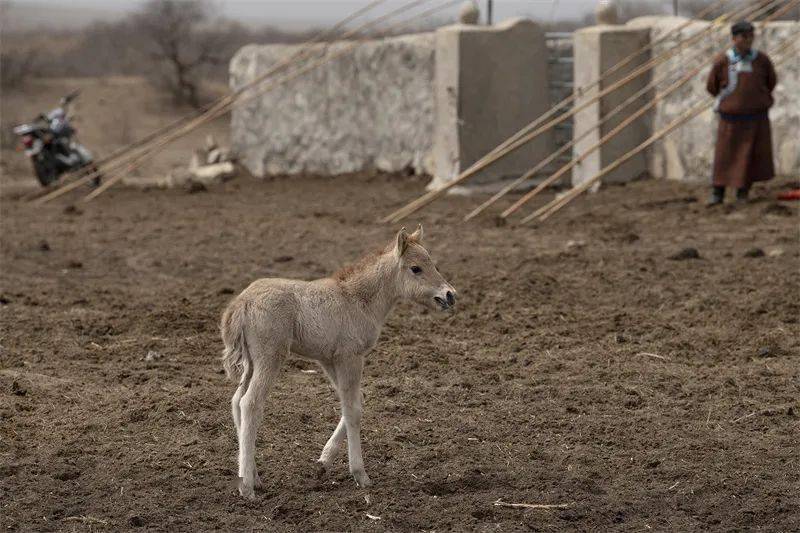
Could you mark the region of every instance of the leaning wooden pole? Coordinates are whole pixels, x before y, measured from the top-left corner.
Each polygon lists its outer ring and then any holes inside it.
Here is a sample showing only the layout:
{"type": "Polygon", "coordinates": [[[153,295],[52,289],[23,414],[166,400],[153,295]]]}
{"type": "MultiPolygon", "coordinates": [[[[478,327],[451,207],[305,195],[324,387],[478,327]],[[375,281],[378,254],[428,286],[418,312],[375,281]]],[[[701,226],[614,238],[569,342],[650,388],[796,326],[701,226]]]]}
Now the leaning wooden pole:
{"type": "MultiPolygon", "coordinates": [[[[286,83],[321,65],[329,62],[349,52],[369,37],[363,37],[333,54],[329,55],[290,73],[283,78],[276,80],[264,85],[250,89],[248,93],[241,94],[235,101],[230,102],[226,108],[222,108],[212,115],[203,117],[196,123],[189,124],[181,131],[176,132],[176,134],[164,139],[141,157],[136,159],[121,172],[108,179],[103,185],[85,197],[82,201],[87,202],[92,200],[122,179],[125,175],[138,166],[153,152],[162,148],[173,141],[205,123],[227,113],[234,105],[243,103],[259,96],[278,86],[286,83]]],[[[384,29],[385,33],[399,29],[414,22],[429,16],[436,12],[456,4],[459,0],[449,0],[443,4],[416,15],[407,20],[395,24],[384,29]]],[[[418,5],[419,0],[412,3],[418,5]]],[[[395,10],[394,14],[400,10],[395,10]]]]}
{"type": "MultiPolygon", "coordinates": [[[[574,188],[564,196],[555,200],[521,220],[522,224],[528,223],[538,217],[539,221],[544,221],[591,187],[595,183],[630,159],[696,116],[712,107],[713,100],[698,103],[682,115],[656,133],[647,140],[632,150],[622,156],[593,176],[574,188]]],[[[795,49],[800,44],[798,40],[799,34],[784,40],[783,44],[778,50],[784,52],[782,56],[774,60],[776,66],[790,57],[794,57],[795,49]]]]}
{"type": "MultiPolygon", "coordinates": [[[[310,52],[313,45],[321,42],[332,36],[347,24],[389,0],[374,0],[338,22],[332,27],[318,33],[311,39],[303,43],[300,49],[284,58],[262,75],[250,82],[251,86],[257,84],[293,63],[304,59],[310,52]]],[[[227,101],[238,92],[246,90],[245,86],[220,98],[203,108],[183,116],[131,143],[94,162],[96,167],[105,165],[119,157],[152,141],[158,137],[205,113],[210,112],[227,101]]],[[[78,178],[95,169],[84,168],[64,175],[60,180],[62,185],[74,178],[78,178]]]]}
{"type": "MultiPolygon", "coordinates": [[[[58,197],[86,183],[102,173],[121,168],[127,164],[123,172],[128,172],[142,163],[147,155],[213,119],[225,114],[235,102],[247,97],[246,92],[258,89],[271,76],[288,66],[293,58],[297,60],[305,59],[311,49],[310,44],[304,48],[276,64],[266,72],[225,97],[220,99],[204,113],[196,117],[190,122],[179,129],[168,132],[157,139],[151,144],[129,154],[106,167],[84,177],[36,200],[37,203],[43,203],[58,197]],[[166,139],[170,140],[166,143],[162,142],[166,139]]],[[[419,5],[430,0],[413,0],[402,6],[347,32],[343,37],[353,36],[419,5]]],[[[386,0],[376,0],[336,25],[337,28],[386,0]]],[[[116,184],[118,180],[116,175],[108,179],[116,184]]],[[[318,66],[320,62],[313,62],[313,67],[318,66]]],[[[105,186],[100,192],[109,188],[105,186]]],[[[335,31],[331,29],[324,33],[335,31]]],[[[367,39],[363,36],[360,40],[367,39]]],[[[308,42],[313,45],[313,40],[308,42]]],[[[270,84],[270,88],[276,84],[270,84]]]]}
{"type": "Polygon", "coordinates": [[[641,66],[633,72],[577,107],[553,120],[548,122],[537,129],[519,138],[511,144],[507,144],[500,150],[496,149],[489,153],[448,183],[436,189],[432,190],[382,219],[383,222],[396,222],[417,211],[443,195],[446,191],[474,175],[488,166],[495,161],[507,155],[603,97],[626,84],[670,58],[676,49],[680,50],[694,43],[721,24],[734,17],[746,16],[759,6],[766,4],[774,4],[782,0],[760,0],[756,6],[745,7],[726,14],[718,18],[707,28],[683,40],[665,52],[641,66]]]}
{"type": "MultiPolygon", "coordinates": [[[[84,202],[89,202],[107,190],[140,164],[155,151],[163,147],[207,122],[227,113],[233,105],[242,103],[257,97],[279,85],[282,85],[321,65],[329,62],[351,51],[366,38],[354,41],[340,50],[290,73],[286,76],[270,83],[252,90],[248,93],[241,95],[226,108],[222,108],[217,112],[200,118],[195,122],[188,124],[181,130],[163,139],[155,146],[135,159],[121,172],[108,179],[99,187],[83,199],[84,202]]],[[[400,23],[392,25],[383,31],[387,32],[393,31],[410,24],[448,7],[457,4],[460,0],[449,0],[443,4],[428,10],[400,23]]]]}
{"type": "MultiPolygon", "coordinates": [[[[118,169],[132,161],[142,162],[141,154],[150,152],[153,146],[158,145],[161,140],[170,136],[175,132],[192,131],[195,124],[205,124],[208,116],[218,117],[224,114],[234,100],[239,97],[246,91],[264,83],[270,77],[284,70],[295,63],[305,60],[311,53],[313,45],[320,42],[354,19],[386,1],[387,0],[374,0],[374,1],[350,15],[329,29],[322,32],[312,39],[303,44],[298,51],[285,57],[262,74],[236,90],[219,99],[202,113],[194,116],[188,124],[182,123],[180,128],[169,131],[161,130],[161,134],[151,141],[153,143],[128,152],[118,159],[82,178],[36,200],[37,203],[43,203],[60,196],[88,182],[104,173],[118,169]]],[[[344,34],[344,36],[353,36],[387,19],[428,0],[412,0],[412,1],[376,19],[366,22],[344,34]]],[[[129,165],[125,168],[136,168],[129,165]]]]}
{"type": "MultiPolygon", "coordinates": [[[[601,82],[662,42],[668,39],[674,34],[678,34],[691,25],[695,20],[691,19],[666,32],[658,38],[625,57],[604,71],[596,78],[584,86],[569,95],[554,105],[547,111],[507,139],[488,153],[475,164],[508,146],[554,117],[582,94],[598,86],[601,82]]],[[[696,18],[702,18],[732,0],[718,0],[697,13],[696,18]]]]}
{"type": "MultiPolygon", "coordinates": [[[[106,179],[103,184],[83,198],[82,202],[90,202],[117,183],[143,163],[155,153],[173,142],[207,123],[212,121],[227,113],[232,105],[232,101],[224,107],[220,107],[213,112],[200,117],[181,128],[162,138],[155,144],[135,157],[128,159],[122,163],[127,164],[124,168],[106,179]]],[[[264,85],[261,89],[268,90],[298,77],[326,62],[327,61],[316,61],[280,79],[264,85]]],[[[248,94],[249,98],[242,97],[237,101],[247,100],[261,93],[248,94]]],[[[342,54],[327,57],[337,57],[342,54]]]]}
{"type": "Polygon", "coordinates": [[[690,81],[704,68],[705,64],[700,64],[682,77],[663,92],[652,98],[649,102],[627,117],[599,140],[583,152],[579,156],[572,159],[550,176],[544,180],[535,188],[524,195],[498,216],[503,221],[550,185],[556,182],[578,164],[585,160],[588,156],[596,151],[610,140],[618,135],[621,131],[651,110],[666,97],[690,81]]]}
{"type": "Polygon", "coordinates": [[[566,120],[595,102],[671,58],[674,53],[696,43],[706,35],[734,17],[746,16],[765,4],[775,4],[781,0],[759,0],[756,5],[735,10],[715,19],[709,27],[681,41],[655,58],[645,63],[623,78],[611,85],[580,105],[524,135],[520,137],[515,141],[498,150],[497,148],[482,158],[452,180],[438,188],[428,192],[383,218],[382,222],[397,222],[429,204],[460,183],[470,178],[496,161],[504,157],[560,123],[566,120]]]}
{"type": "MultiPolygon", "coordinates": [[[[766,17],[757,23],[762,25],[781,16],[800,3],[800,0],[791,0],[781,8],[766,17]]],[[[503,214],[505,218],[535,196],[534,192],[538,194],[545,187],[537,188],[538,190],[532,191],[524,196],[508,209],[503,214]]],[[[553,205],[563,200],[563,197],[551,202],[533,212],[530,216],[526,217],[523,221],[541,216],[554,206],[553,205]]],[[[597,149],[599,145],[603,144],[617,133],[612,132],[589,150],[597,149]]],[[[778,50],[781,51],[786,47],[792,44],[791,39],[787,39],[778,50]]],[[[664,96],[674,91],[678,87],[674,87],[665,91],[664,96]]],[[[586,154],[581,154],[579,159],[583,159],[586,154]]],[[[684,83],[679,81],[680,85],[684,83]]],[[[691,78],[688,74],[686,77],[691,78]]]]}
{"type": "MultiPolygon", "coordinates": [[[[474,218],[512,191],[536,175],[554,161],[571,150],[576,144],[590,135],[632,104],[660,85],[664,80],[669,79],[681,72],[685,66],[681,64],[666,73],[661,74],[606,114],[594,124],[588,127],[581,133],[574,135],[572,139],[519,177],[511,182],[470,212],[462,219],[466,222],[474,218]]],[[[540,191],[555,182],[557,178],[547,178],[535,188],[540,191]]],[[[706,53],[701,49],[685,63],[693,62],[698,58],[706,53]]]]}
{"type": "MultiPolygon", "coordinates": [[[[661,74],[606,114],[594,124],[588,127],[581,133],[574,136],[571,140],[513,181],[505,186],[491,197],[470,212],[462,219],[466,222],[474,218],[503,197],[533,177],[548,165],[566,153],[579,142],[591,134],[623,110],[649,92],[660,85],[664,80],[668,79],[682,71],[685,65],[681,64],[671,70],[661,74]]],[[[505,219],[520,206],[540,193],[563,176],[564,172],[559,171],[541,182],[522,199],[510,207],[499,216],[500,220],[505,219]]],[[[691,64],[699,58],[707,55],[705,49],[701,48],[687,60],[683,60],[683,63],[691,64]]],[[[753,17],[761,16],[771,6],[767,5],[758,12],[751,15],[753,17]]],[[[567,170],[584,159],[586,154],[582,154],[577,161],[571,161],[567,170]]],[[[678,88],[666,89],[667,94],[678,88]]]]}
{"type": "Polygon", "coordinates": [[[583,183],[573,189],[564,196],[523,218],[519,223],[524,224],[532,221],[537,217],[546,217],[551,210],[558,210],[582,192],[589,189],[594,183],[626,162],[692,118],[711,107],[712,103],[706,102],[700,102],[671,123],[657,132],[644,142],[619,158],[583,183]]]}
{"type": "MultiPolygon", "coordinates": [[[[653,109],[655,105],[687,83],[700,73],[706,64],[701,62],[695,67],[628,117],[606,134],[596,143],[588,148],[582,153],[563,166],[555,173],[546,179],[535,188],[524,195],[500,214],[499,219],[504,220],[544,190],[548,186],[556,182],[569,171],[620,133],[624,129],[646,113],[653,109]]],[[[691,57],[687,62],[692,62],[699,57],[705,55],[704,50],[698,50],[698,53],[691,57]]],[[[780,16],[779,12],[770,16],[773,17],[780,16]]],[[[764,13],[753,14],[759,17],[764,13]]],[[[771,18],[767,17],[763,22],[767,21],[771,18]]],[[[764,7],[761,11],[767,12],[764,7]]],[[[592,131],[592,127],[586,131],[592,131]]]]}

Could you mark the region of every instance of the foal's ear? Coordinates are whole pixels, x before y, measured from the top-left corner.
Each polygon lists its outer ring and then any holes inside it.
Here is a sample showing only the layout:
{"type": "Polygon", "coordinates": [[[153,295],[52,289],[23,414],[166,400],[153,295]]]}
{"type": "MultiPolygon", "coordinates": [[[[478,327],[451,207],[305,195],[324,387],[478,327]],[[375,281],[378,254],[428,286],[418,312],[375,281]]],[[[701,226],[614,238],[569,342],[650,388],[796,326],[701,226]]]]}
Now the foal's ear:
{"type": "Polygon", "coordinates": [[[423,228],[421,224],[418,224],[418,228],[409,236],[409,239],[421,244],[423,237],[423,228]]]}
{"type": "Polygon", "coordinates": [[[409,237],[404,227],[397,233],[396,239],[395,254],[399,259],[404,254],[408,246],[409,237]]]}

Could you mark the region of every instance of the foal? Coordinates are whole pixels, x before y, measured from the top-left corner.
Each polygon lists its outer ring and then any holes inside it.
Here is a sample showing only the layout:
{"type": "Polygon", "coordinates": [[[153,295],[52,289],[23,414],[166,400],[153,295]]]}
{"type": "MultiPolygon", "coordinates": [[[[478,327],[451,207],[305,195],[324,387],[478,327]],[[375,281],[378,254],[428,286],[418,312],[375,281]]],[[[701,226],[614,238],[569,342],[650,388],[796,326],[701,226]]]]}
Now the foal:
{"type": "Polygon", "coordinates": [[[239,384],[232,399],[232,412],[239,444],[239,492],[244,497],[254,499],[254,489],[262,484],[254,460],[256,436],[266,396],[283,360],[290,352],[318,362],[332,382],[341,402],[342,416],[336,428],[324,447],[318,462],[323,469],[330,467],[346,434],[350,471],[360,487],[370,486],[370,480],[365,471],[361,452],[360,429],[362,402],[360,387],[364,357],[374,346],[389,312],[399,299],[413,300],[437,309],[446,310],[455,304],[456,290],[441,276],[422,243],[422,226],[409,236],[403,228],[381,253],[366,257],[331,277],[308,282],[288,279],[268,278],[255,281],[229,304],[222,316],[221,333],[224,344],[223,365],[229,377],[238,379],[239,384]]]}

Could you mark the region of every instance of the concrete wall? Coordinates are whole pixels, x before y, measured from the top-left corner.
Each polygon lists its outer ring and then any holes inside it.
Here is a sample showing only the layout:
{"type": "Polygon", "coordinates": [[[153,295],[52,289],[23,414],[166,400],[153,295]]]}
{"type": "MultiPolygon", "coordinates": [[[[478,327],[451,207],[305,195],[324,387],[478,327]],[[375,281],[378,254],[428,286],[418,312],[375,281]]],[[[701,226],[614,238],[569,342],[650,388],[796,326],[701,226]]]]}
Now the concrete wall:
{"type": "MultiPolygon", "coordinates": [[[[333,175],[362,170],[408,170],[436,175],[438,183],[451,178],[549,107],[547,57],[555,52],[547,50],[543,34],[533,22],[520,20],[493,27],[456,25],[428,33],[367,42],[329,63],[234,110],[232,120],[232,146],[255,176],[306,173],[333,175]]],[[[710,172],[717,118],[709,110],[608,177],[607,181],[634,179],[646,170],[656,178],[707,180],[710,172]]],[[[651,38],[656,39],[686,19],[669,17],[643,17],[623,26],[598,26],[575,33],[575,84],[580,88],[651,38]]],[[[572,180],[580,182],[678,116],[690,101],[709,99],[704,87],[706,68],[698,78],[657,105],[655,111],[575,169],[572,180]]],[[[796,58],[781,65],[775,106],[771,113],[778,171],[785,174],[800,174],[800,154],[796,139],[800,126],[800,64],[796,58]]],[[[246,46],[231,61],[231,86],[237,88],[296,50],[294,46],[246,46]]],[[[550,153],[553,143],[552,132],[498,164],[470,183],[519,174],[550,153]]],[[[578,114],[574,130],[580,132],[651,78],[647,75],[578,114]]],[[[769,52],[781,38],[800,30],[799,22],[770,23],[755,44],[769,52]]],[[[655,69],[655,76],[685,62],[696,46],[655,69]]],[[[616,125],[620,117],[579,144],[578,154],[616,125]]],[[[723,30],[716,45],[706,44],[706,56],[728,43],[728,31],[723,30]]],[[[317,47],[317,54],[334,53],[345,44],[317,47]]],[[[684,37],[707,26],[699,20],[682,32],[684,37]]],[[[652,55],[665,51],[676,39],[659,44],[652,55]]]]}
{"type": "MultiPolygon", "coordinates": [[[[691,121],[648,150],[648,166],[650,174],[657,178],[698,181],[709,181],[713,159],[713,144],[716,136],[717,116],[710,110],[691,121]]],[[[774,95],[776,102],[770,113],[777,170],[780,174],[791,175],[800,174],[800,151],[797,138],[800,130],[800,63],[795,53],[793,58],[777,67],[779,82],[774,95]]],[[[705,90],[705,82],[709,67],[693,80],[658,104],[652,117],[652,128],[658,129],[666,125],[686,110],[687,103],[711,98],[705,90]]],[[[755,47],[768,53],[787,36],[800,33],[800,22],[769,22],[764,29],[757,31],[755,47]]],[[[652,39],[657,39],[686,20],[680,17],[644,17],[628,22],[628,27],[640,27],[649,30],[652,39]]],[[[667,39],[654,47],[653,55],[657,55],[675,44],[678,40],[707,27],[708,22],[696,21],[679,36],[667,39]]],[[[654,69],[654,75],[671,71],[680,62],[684,62],[697,50],[696,46],[689,50],[675,55],[673,59],[654,69]]],[[[726,28],[713,43],[706,42],[707,58],[730,43],[729,33],[726,28]]]]}
{"type": "MultiPolygon", "coordinates": [[[[574,33],[574,83],[577,91],[583,91],[575,103],[579,107],[650,59],[649,53],[641,54],[635,61],[606,78],[596,87],[589,89],[594,80],[635,51],[649,44],[649,30],[629,28],[622,26],[601,25],[582,29],[574,33]]],[[[645,74],[635,79],[578,112],[574,120],[574,131],[577,136],[591,129],[591,134],[577,142],[573,150],[574,157],[584,153],[628,116],[629,112],[621,112],[597,129],[596,124],[606,114],[641,89],[650,82],[650,76],[645,74]]],[[[642,117],[627,127],[597,150],[588,155],[584,160],[573,168],[572,177],[573,184],[578,184],[595,175],[603,168],[641,143],[649,134],[649,125],[646,118],[642,117]]],[[[648,168],[646,153],[637,155],[602,179],[606,182],[621,182],[628,181],[646,173],[648,168]]],[[[635,110],[646,102],[646,94],[629,108],[635,110]]]]}
{"type": "MultiPolygon", "coordinates": [[[[433,116],[434,37],[431,32],[360,43],[354,52],[349,52],[235,109],[232,116],[232,147],[254,176],[307,173],[330,175],[373,169],[392,171],[411,169],[419,173],[430,173],[432,169],[430,154],[432,144],[433,116]]],[[[231,88],[238,88],[297,50],[297,46],[277,45],[259,46],[251,45],[241,49],[232,60],[230,67],[231,88]]],[[[347,44],[339,42],[327,46],[315,46],[315,57],[335,53],[347,44]]]]}
{"type": "MultiPolygon", "coordinates": [[[[434,149],[435,180],[433,186],[450,180],[543,113],[549,108],[548,55],[544,34],[538,25],[527,19],[514,19],[495,26],[455,25],[436,30],[436,51],[434,149]]],[[[471,185],[522,174],[554,149],[552,130],[499,161],[470,180],[471,185]]]]}
{"type": "MultiPolygon", "coordinates": [[[[514,20],[494,27],[457,25],[441,28],[434,37],[433,32],[360,43],[354,53],[348,53],[235,109],[232,118],[232,147],[254,176],[307,173],[331,175],[363,170],[401,171],[406,170],[438,176],[439,181],[449,179],[549,108],[547,49],[542,31],[532,21],[514,20]],[[440,157],[434,166],[434,143],[440,157]]],[[[250,45],[240,50],[230,64],[231,87],[237,89],[299,49],[295,46],[276,45],[260,46],[250,45]]],[[[519,174],[553,150],[552,131],[483,174],[476,181],[519,174]]],[[[334,53],[345,45],[336,42],[328,48],[316,46],[315,56],[334,53]]]]}

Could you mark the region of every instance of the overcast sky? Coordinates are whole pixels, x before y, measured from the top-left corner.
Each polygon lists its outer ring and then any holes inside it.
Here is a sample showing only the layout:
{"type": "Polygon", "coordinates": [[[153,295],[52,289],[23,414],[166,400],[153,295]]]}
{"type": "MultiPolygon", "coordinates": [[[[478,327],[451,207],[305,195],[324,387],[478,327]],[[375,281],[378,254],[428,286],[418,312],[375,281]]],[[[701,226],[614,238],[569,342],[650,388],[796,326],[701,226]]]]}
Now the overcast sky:
{"type": "MultiPolygon", "coordinates": [[[[245,18],[256,17],[266,21],[279,19],[308,24],[331,24],[370,2],[366,0],[218,0],[218,4],[223,12],[234,18],[245,18]]],[[[597,0],[494,0],[494,17],[496,21],[515,16],[525,15],[540,19],[561,18],[577,18],[593,10],[597,0]]],[[[375,9],[375,13],[388,11],[409,2],[407,0],[388,0],[384,6],[375,9]]],[[[442,11],[440,17],[455,18],[459,8],[458,5],[442,11]]],[[[478,0],[478,4],[484,14],[486,7],[486,0],[478,0]]],[[[430,7],[446,2],[442,0],[430,2],[430,7]]]]}
{"type": "MultiPolygon", "coordinates": [[[[220,14],[252,25],[269,24],[294,29],[312,26],[330,25],[367,4],[371,0],[211,0],[220,14]]],[[[68,2],[56,0],[10,0],[10,4],[18,13],[17,20],[29,24],[32,17],[37,23],[58,26],[60,20],[72,26],[85,20],[114,18],[139,7],[143,0],[72,0],[68,2]]],[[[593,10],[598,0],[494,0],[495,22],[515,16],[528,16],[542,20],[578,18],[593,10]]],[[[372,13],[386,12],[404,4],[410,0],[389,0],[383,5],[372,13]]],[[[455,19],[458,9],[458,5],[436,14],[438,19],[455,19]]],[[[426,5],[433,6],[442,4],[447,0],[432,0],[426,5]]],[[[487,0],[476,0],[483,14],[487,0]]],[[[9,0],[0,0],[6,4],[9,0]]]]}

